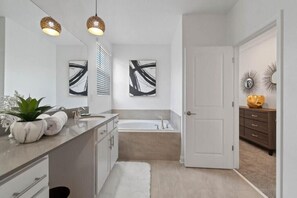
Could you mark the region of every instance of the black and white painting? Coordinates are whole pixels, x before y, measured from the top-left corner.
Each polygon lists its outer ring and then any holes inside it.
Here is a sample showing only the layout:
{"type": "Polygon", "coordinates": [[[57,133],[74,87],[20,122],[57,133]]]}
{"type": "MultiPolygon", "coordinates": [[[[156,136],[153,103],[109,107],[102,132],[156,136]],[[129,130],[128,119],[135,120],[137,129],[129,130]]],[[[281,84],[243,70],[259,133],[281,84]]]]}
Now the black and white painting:
{"type": "Polygon", "coordinates": [[[88,61],[84,60],[80,60],[82,61],[69,61],[69,94],[72,95],[87,96],[88,94],[88,61]]]}
{"type": "Polygon", "coordinates": [[[130,60],[129,65],[129,71],[130,79],[129,90],[130,96],[155,96],[156,94],[156,60],[130,60]]]}

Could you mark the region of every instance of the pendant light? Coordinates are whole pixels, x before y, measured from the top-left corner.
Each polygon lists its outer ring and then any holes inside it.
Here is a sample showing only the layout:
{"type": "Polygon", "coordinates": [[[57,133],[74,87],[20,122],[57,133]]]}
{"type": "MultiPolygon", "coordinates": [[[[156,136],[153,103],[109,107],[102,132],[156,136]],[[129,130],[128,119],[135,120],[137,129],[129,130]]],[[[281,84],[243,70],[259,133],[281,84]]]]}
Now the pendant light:
{"type": "Polygon", "coordinates": [[[92,16],[88,19],[86,24],[89,32],[94,35],[101,36],[104,34],[105,28],[105,24],[103,20],[101,18],[97,16],[97,0],[95,0],[95,16],[92,16]]]}
{"type": "Polygon", "coordinates": [[[61,30],[61,25],[51,17],[45,17],[41,19],[40,23],[41,29],[42,27],[43,32],[51,36],[59,36],[61,32],[62,28],[61,30]]]}

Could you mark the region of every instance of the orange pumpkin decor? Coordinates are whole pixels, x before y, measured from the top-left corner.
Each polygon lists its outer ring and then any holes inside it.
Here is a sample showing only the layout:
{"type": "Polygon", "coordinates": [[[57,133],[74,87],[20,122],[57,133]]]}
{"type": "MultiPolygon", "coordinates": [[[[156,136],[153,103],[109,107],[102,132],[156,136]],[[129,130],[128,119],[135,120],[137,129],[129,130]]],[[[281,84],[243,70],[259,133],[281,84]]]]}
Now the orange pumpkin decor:
{"type": "Polygon", "coordinates": [[[262,108],[262,107],[265,102],[265,97],[262,95],[249,95],[247,98],[247,105],[251,108],[262,108]]]}

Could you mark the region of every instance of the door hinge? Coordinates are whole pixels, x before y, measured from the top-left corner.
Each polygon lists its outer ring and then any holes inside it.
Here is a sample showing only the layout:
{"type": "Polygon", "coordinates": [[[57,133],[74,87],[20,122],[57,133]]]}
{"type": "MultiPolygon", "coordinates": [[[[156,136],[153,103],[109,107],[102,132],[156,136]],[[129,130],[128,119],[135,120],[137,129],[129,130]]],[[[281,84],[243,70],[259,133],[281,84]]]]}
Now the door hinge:
{"type": "Polygon", "coordinates": [[[232,107],[234,107],[234,101],[232,101],[232,107]]]}
{"type": "Polygon", "coordinates": [[[234,151],[234,145],[232,145],[232,151],[234,151]]]}
{"type": "Polygon", "coordinates": [[[232,63],[235,63],[235,58],[233,56],[232,61],[232,63]]]}

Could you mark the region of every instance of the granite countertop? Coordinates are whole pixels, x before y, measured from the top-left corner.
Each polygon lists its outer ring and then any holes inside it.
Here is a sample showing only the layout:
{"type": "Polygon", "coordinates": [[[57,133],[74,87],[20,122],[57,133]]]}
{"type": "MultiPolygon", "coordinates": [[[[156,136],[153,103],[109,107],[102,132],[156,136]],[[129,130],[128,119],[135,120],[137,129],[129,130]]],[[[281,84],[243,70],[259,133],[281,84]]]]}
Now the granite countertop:
{"type": "Polygon", "coordinates": [[[85,133],[90,131],[95,128],[106,123],[119,114],[100,114],[105,116],[105,118],[99,118],[95,120],[85,121],[76,121],[73,119],[69,119],[65,125],[60,133],[54,136],[44,136],[38,141],[33,143],[27,144],[21,144],[17,143],[14,139],[9,139],[8,136],[4,136],[0,137],[0,182],[5,178],[11,174],[25,166],[35,160],[46,155],[55,149],[85,133]]]}

